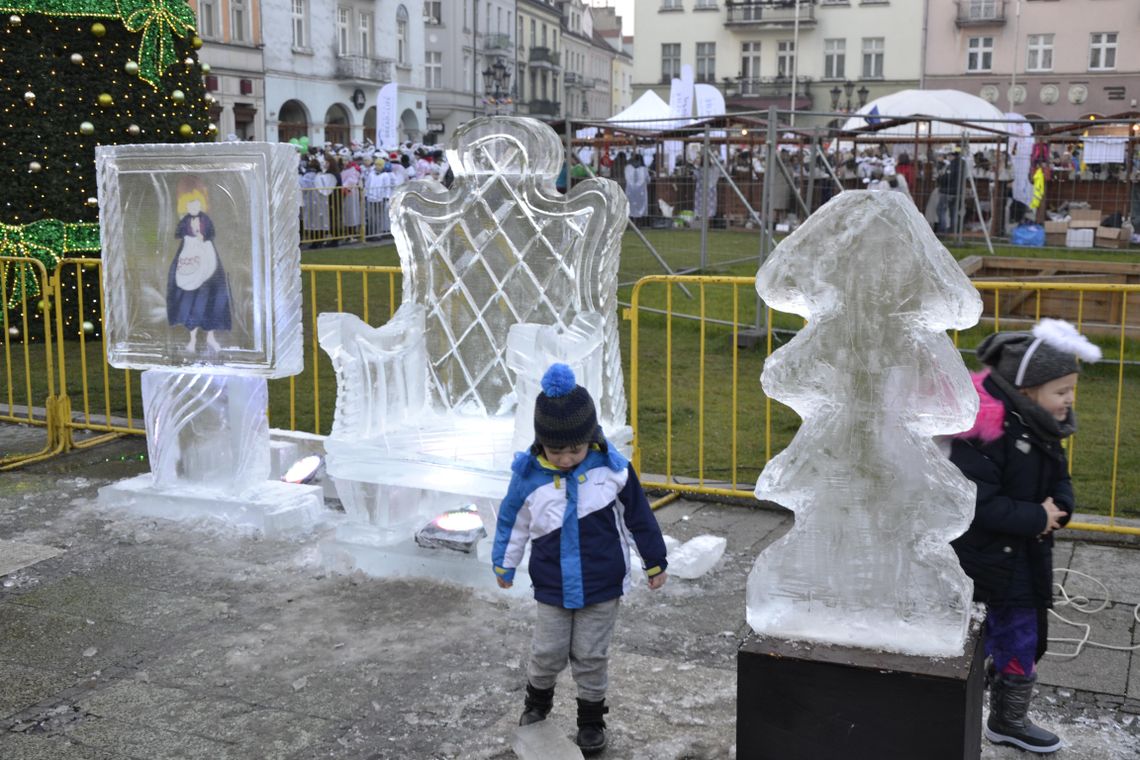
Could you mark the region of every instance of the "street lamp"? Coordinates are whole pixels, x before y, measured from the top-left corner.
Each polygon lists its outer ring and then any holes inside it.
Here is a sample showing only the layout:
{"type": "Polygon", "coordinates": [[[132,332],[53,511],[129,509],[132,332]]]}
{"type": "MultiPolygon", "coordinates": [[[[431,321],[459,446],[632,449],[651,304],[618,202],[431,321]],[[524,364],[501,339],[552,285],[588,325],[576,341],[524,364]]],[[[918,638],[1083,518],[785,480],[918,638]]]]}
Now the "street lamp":
{"type": "Polygon", "coordinates": [[[497,61],[482,72],[484,87],[484,95],[483,102],[488,108],[488,113],[498,115],[500,105],[511,105],[508,87],[511,71],[501,60],[497,61]]]}
{"type": "Polygon", "coordinates": [[[857,93],[858,97],[858,108],[863,107],[866,103],[869,92],[867,86],[861,86],[856,92],[854,81],[848,80],[843,83],[841,91],[839,85],[834,86],[829,92],[831,99],[831,107],[833,111],[840,111],[840,96],[843,95],[845,99],[843,105],[842,111],[847,114],[853,110],[852,95],[857,93]]]}

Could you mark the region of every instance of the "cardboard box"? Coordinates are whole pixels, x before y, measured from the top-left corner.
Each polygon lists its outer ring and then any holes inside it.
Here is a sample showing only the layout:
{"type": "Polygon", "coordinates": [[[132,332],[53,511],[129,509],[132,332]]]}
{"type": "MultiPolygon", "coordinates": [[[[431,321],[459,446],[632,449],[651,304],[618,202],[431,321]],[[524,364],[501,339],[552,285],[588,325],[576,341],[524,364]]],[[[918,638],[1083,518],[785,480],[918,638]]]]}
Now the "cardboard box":
{"type": "Polygon", "coordinates": [[[1092,248],[1094,243],[1095,228],[1086,228],[1084,229],[1069,229],[1066,234],[1066,246],[1073,248],[1092,248]]]}
{"type": "Polygon", "coordinates": [[[1045,232],[1047,236],[1051,234],[1059,234],[1062,238],[1062,242],[1069,225],[1067,221],[1045,221],[1044,226],[1045,232]]]}
{"type": "Polygon", "coordinates": [[[1069,224],[1068,225],[1069,229],[1094,229],[1098,227],[1102,218],[1102,212],[1098,209],[1076,209],[1071,211],[1069,224]]]}
{"type": "Polygon", "coordinates": [[[1118,249],[1127,248],[1130,244],[1130,236],[1124,229],[1118,228],[1113,228],[1100,226],[1096,228],[1095,243],[1097,247],[1118,249]]]}
{"type": "Polygon", "coordinates": [[[1065,231],[1057,233],[1046,233],[1045,245],[1051,247],[1065,247],[1067,235],[1065,231]]]}

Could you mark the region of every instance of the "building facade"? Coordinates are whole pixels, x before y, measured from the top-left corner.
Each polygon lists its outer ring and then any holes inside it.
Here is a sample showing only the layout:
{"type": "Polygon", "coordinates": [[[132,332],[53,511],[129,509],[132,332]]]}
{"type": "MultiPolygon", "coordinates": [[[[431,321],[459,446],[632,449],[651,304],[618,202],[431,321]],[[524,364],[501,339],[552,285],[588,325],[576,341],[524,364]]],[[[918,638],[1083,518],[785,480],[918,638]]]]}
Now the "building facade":
{"type": "Polygon", "coordinates": [[[977,95],[1005,111],[1048,120],[1074,120],[1094,115],[1100,117],[1138,112],[1140,85],[1140,4],[1132,0],[930,0],[924,82],[929,89],[953,88],[977,95]]]}
{"type": "Polygon", "coordinates": [[[198,36],[204,41],[198,58],[210,67],[204,78],[210,105],[210,120],[218,127],[216,139],[265,140],[264,65],[262,51],[261,7],[260,0],[189,0],[196,15],[198,36]]]}
{"type": "MultiPolygon", "coordinates": [[[[917,87],[920,72],[924,0],[640,0],[636,0],[637,26],[634,42],[634,98],[651,88],[667,100],[671,78],[679,77],[682,64],[692,65],[696,82],[716,84],[724,92],[729,111],[757,111],[773,106],[800,111],[833,112],[857,108],[861,102],[896,90],[917,87]]],[[[826,121],[831,117],[822,115],[807,120],[826,121]]]]}
{"type": "Polygon", "coordinates": [[[424,0],[262,0],[265,76],[266,139],[277,142],[307,136],[311,144],[344,144],[376,138],[376,101],[379,88],[392,81],[399,85],[397,108],[400,140],[422,141],[427,132],[427,100],[424,79],[425,43],[424,0]]]}
{"type": "Polygon", "coordinates": [[[562,4],[568,0],[516,0],[517,29],[516,36],[518,54],[516,76],[517,112],[543,119],[554,119],[562,116],[563,76],[561,29],[562,4]]]}

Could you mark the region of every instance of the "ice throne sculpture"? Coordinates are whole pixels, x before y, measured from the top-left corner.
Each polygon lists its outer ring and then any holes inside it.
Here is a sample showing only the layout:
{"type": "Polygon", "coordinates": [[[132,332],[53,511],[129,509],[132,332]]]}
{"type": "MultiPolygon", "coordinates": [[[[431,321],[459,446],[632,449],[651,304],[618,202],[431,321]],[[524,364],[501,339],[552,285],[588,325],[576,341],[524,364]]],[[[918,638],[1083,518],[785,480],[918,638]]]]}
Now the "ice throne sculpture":
{"type": "Polygon", "coordinates": [[[553,185],[565,152],[555,131],[535,119],[489,116],[469,122],[456,132],[446,153],[456,179],[450,189],[428,181],[407,184],[391,201],[392,228],[403,271],[402,304],[388,323],[374,329],[348,313],[323,313],[318,320],[319,343],[331,358],[337,376],[337,404],[333,428],[326,444],[327,466],[349,518],[336,539],[387,547],[408,540],[423,520],[460,505],[476,504],[485,525],[493,525],[495,509],[507,490],[512,453],[532,442],[531,416],[541,374],[554,360],[569,363],[597,401],[600,420],[610,440],[623,447],[630,443],[618,339],[617,275],[621,233],[627,218],[627,200],[617,183],[602,179],[585,179],[564,196],[553,185]]]}

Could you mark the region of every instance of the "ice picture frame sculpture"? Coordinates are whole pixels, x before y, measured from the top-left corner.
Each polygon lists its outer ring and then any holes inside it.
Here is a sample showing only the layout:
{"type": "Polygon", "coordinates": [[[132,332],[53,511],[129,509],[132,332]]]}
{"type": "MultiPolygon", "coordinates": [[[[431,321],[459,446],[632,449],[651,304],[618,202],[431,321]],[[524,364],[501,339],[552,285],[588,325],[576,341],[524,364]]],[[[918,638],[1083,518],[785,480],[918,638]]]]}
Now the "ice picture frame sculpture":
{"type": "Polygon", "coordinates": [[[267,379],[294,375],[303,370],[302,321],[296,156],[293,146],[258,143],[103,146],[96,151],[103,261],[105,347],[109,364],[118,368],[143,370],[141,384],[151,472],[101,488],[99,502],[168,519],[210,517],[273,534],[307,531],[319,518],[323,505],[320,487],[286,483],[271,478],[271,448],[266,410],[268,403],[267,379]]]}
{"type": "Polygon", "coordinates": [[[970,429],[980,404],[967,369],[946,330],[972,328],[982,311],[981,297],[908,197],[893,193],[849,190],[831,199],[776,248],[757,273],[757,292],[771,308],[805,317],[806,326],[766,360],[760,381],[769,397],[788,405],[804,420],[789,446],[765,465],[756,485],[756,496],[795,511],[794,528],[759,554],[747,582],[747,621],[757,634],[926,656],[963,655],[971,611],[972,586],[948,543],[966,530],[974,514],[975,487],[939,449],[933,437],[970,429]]]}
{"type": "Polygon", "coordinates": [[[514,329],[523,324],[544,328],[544,335],[518,333],[514,345],[545,349],[562,334],[570,342],[593,339],[599,349],[575,348],[569,354],[591,357],[599,385],[594,389],[601,425],[619,447],[630,443],[618,337],[617,270],[620,253],[620,235],[627,218],[627,200],[617,183],[602,179],[585,179],[564,196],[554,188],[565,151],[555,131],[537,120],[517,117],[486,117],[470,121],[456,131],[446,153],[456,178],[450,190],[429,182],[411,182],[391,199],[392,228],[403,272],[402,304],[390,322],[374,329],[351,315],[325,313],[318,317],[318,339],[337,370],[337,404],[333,432],[326,441],[327,467],[351,521],[337,531],[342,544],[392,545],[411,540],[410,526],[457,504],[475,503],[487,525],[508,486],[519,395],[515,367],[530,364],[508,348],[514,329]]]}
{"type": "Polygon", "coordinates": [[[296,153],[292,145],[236,142],[212,144],[166,144],[99,146],[96,151],[103,263],[104,317],[108,363],[117,368],[199,370],[220,367],[231,373],[276,378],[298,374],[303,368],[300,265],[298,239],[296,153]]]}

